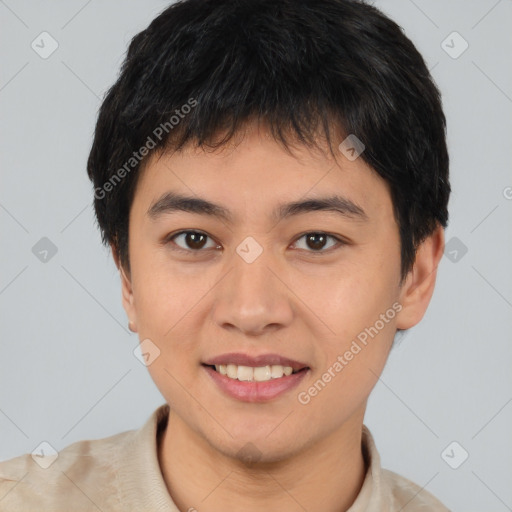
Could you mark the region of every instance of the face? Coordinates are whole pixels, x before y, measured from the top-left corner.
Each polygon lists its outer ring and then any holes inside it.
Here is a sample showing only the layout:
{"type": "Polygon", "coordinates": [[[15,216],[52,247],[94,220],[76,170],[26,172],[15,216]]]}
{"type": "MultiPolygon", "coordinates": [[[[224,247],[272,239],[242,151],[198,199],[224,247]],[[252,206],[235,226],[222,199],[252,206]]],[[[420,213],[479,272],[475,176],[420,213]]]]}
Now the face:
{"type": "Polygon", "coordinates": [[[351,424],[361,424],[367,399],[385,364],[397,327],[407,328],[420,319],[406,297],[409,281],[400,289],[400,239],[387,183],[359,158],[352,162],[340,154],[336,161],[323,153],[298,146],[291,156],[260,128],[251,127],[238,145],[211,152],[191,148],[149,160],[140,177],[129,217],[130,275],[123,273],[123,304],[141,340],[150,340],[150,352],[161,351],[148,367],[154,381],[174,412],[191,432],[225,455],[235,457],[248,442],[256,446],[263,460],[276,460],[298,453],[351,424]],[[177,201],[179,195],[196,200],[177,201]]]}

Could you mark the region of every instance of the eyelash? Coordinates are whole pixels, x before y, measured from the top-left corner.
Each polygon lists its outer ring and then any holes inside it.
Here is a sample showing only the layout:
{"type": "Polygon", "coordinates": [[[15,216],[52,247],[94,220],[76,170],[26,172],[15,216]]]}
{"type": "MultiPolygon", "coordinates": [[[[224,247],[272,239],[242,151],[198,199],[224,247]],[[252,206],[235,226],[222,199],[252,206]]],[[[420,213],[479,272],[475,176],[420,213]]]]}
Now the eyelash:
{"type": "MultiPolygon", "coordinates": [[[[179,236],[192,233],[195,234],[203,235],[213,240],[209,235],[201,231],[191,230],[184,230],[170,235],[164,239],[164,243],[167,244],[173,242],[174,246],[173,250],[189,254],[199,254],[213,248],[196,250],[190,249],[185,249],[177,245],[173,240],[179,236]]],[[[313,255],[320,255],[325,253],[329,253],[345,245],[349,244],[338,237],[322,231],[309,231],[302,234],[295,240],[294,244],[301,239],[308,235],[314,234],[319,235],[324,235],[331,239],[336,240],[338,247],[334,246],[324,250],[315,251],[313,250],[305,250],[313,255]]]]}

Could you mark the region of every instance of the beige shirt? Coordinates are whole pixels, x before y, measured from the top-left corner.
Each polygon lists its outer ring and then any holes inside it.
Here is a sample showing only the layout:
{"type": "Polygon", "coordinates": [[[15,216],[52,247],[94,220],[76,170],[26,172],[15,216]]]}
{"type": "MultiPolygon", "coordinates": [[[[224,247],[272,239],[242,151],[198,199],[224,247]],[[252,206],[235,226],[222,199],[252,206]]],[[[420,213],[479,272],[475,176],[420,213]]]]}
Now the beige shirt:
{"type": "MultiPolygon", "coordinates": [[[[33,512],[131,511],[135,512],[152,511],[179,512],[168,491],[160,469],[157,452],[160,435],[165,429],[170,406],[164,404],[156,409],[140,429],[123,432],[106,438],[80,441],[67,446],[53,459],[27,454],[0,463],[0,512],[33,512]]],[[[361,490],[348,512],[399,512],[449,511],[434,496],[407,479],[393,472],[381,469],[380,458],[369,430],[363,424],[363,453],[369,466],[361,490]]]]}

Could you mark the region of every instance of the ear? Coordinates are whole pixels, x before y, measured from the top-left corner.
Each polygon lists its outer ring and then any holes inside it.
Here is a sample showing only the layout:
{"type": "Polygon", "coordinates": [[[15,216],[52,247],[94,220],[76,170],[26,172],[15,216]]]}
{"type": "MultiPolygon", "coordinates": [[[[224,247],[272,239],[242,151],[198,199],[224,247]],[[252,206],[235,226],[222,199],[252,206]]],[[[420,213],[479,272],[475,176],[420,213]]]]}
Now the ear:
{"type": "Polygon", "coordinates": [[[444,252],[445,239],[444,238],[444,228],[439,224],[435,231],[418,247],[414,265],[401,288],[399,296],[399,301],[402,306],[402,310],[398,313],[396,325],[398,329],[408,329],[420,322],[424,315],[430,302],[434,290],[437,273],[437,269],[444,252]]]}
{"type": "Polygon", "coordinates": [[[129,329],[133,332],[137,332],[137,327],[136,308],[135,308],[133,291],[131,281],[131,276],[125,270],[119,259],[117,251],[114,245],[111,243],[111,250],[114,261],[120,273],[122,293],[122,304],[128,317],[129,323],[129,329]]]}

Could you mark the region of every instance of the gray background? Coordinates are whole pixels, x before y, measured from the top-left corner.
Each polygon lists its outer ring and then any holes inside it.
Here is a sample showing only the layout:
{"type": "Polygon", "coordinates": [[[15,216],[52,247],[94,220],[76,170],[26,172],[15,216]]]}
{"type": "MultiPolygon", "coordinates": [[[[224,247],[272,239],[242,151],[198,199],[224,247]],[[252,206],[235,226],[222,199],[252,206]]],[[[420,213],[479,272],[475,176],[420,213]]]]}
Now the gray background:
{"type": "MultiPolygon", "coordinates": [[[[168,4],[162,1],[0,1],[2,67],[0,72],[1,148],[0,222],[3,242],[0,257],[0,461],[31,451],[44,439],[58,450],[77,440],[99,438],[141,426],[156,407],[164,402],[143,364],[133,354],[138,335],[130,333],[121,303],[119,276],[108,252],[101,245],[92,210],[92,189],[84,171],[100,98],[115,79],[129,40],[168,4]],[[30,46],[46,30],[60,45],[53,54],[44,60],[30,46]],[[58,248],[56,254],[36,257],[32,248],[45,236],[58,248]]],[[[386,0],[375,3],[400,24],[424,56],[442,92],[448,122],[452,191],[446,253],[439,268],[437,286],[428,312],[420,324],[406,333],[394,350],[370,399],[365,422],[373,433],[385,466],[426,487],[455,511],[512,511],[511,463],[512,459],[512,337],[512,187],[509,144],[512,139],[511,0],[452,1],[386,0]],[[470,47],[456,58],[466,40],[470,47]],[[470,455],[461,465],[463,450],[470,455]]]]}

